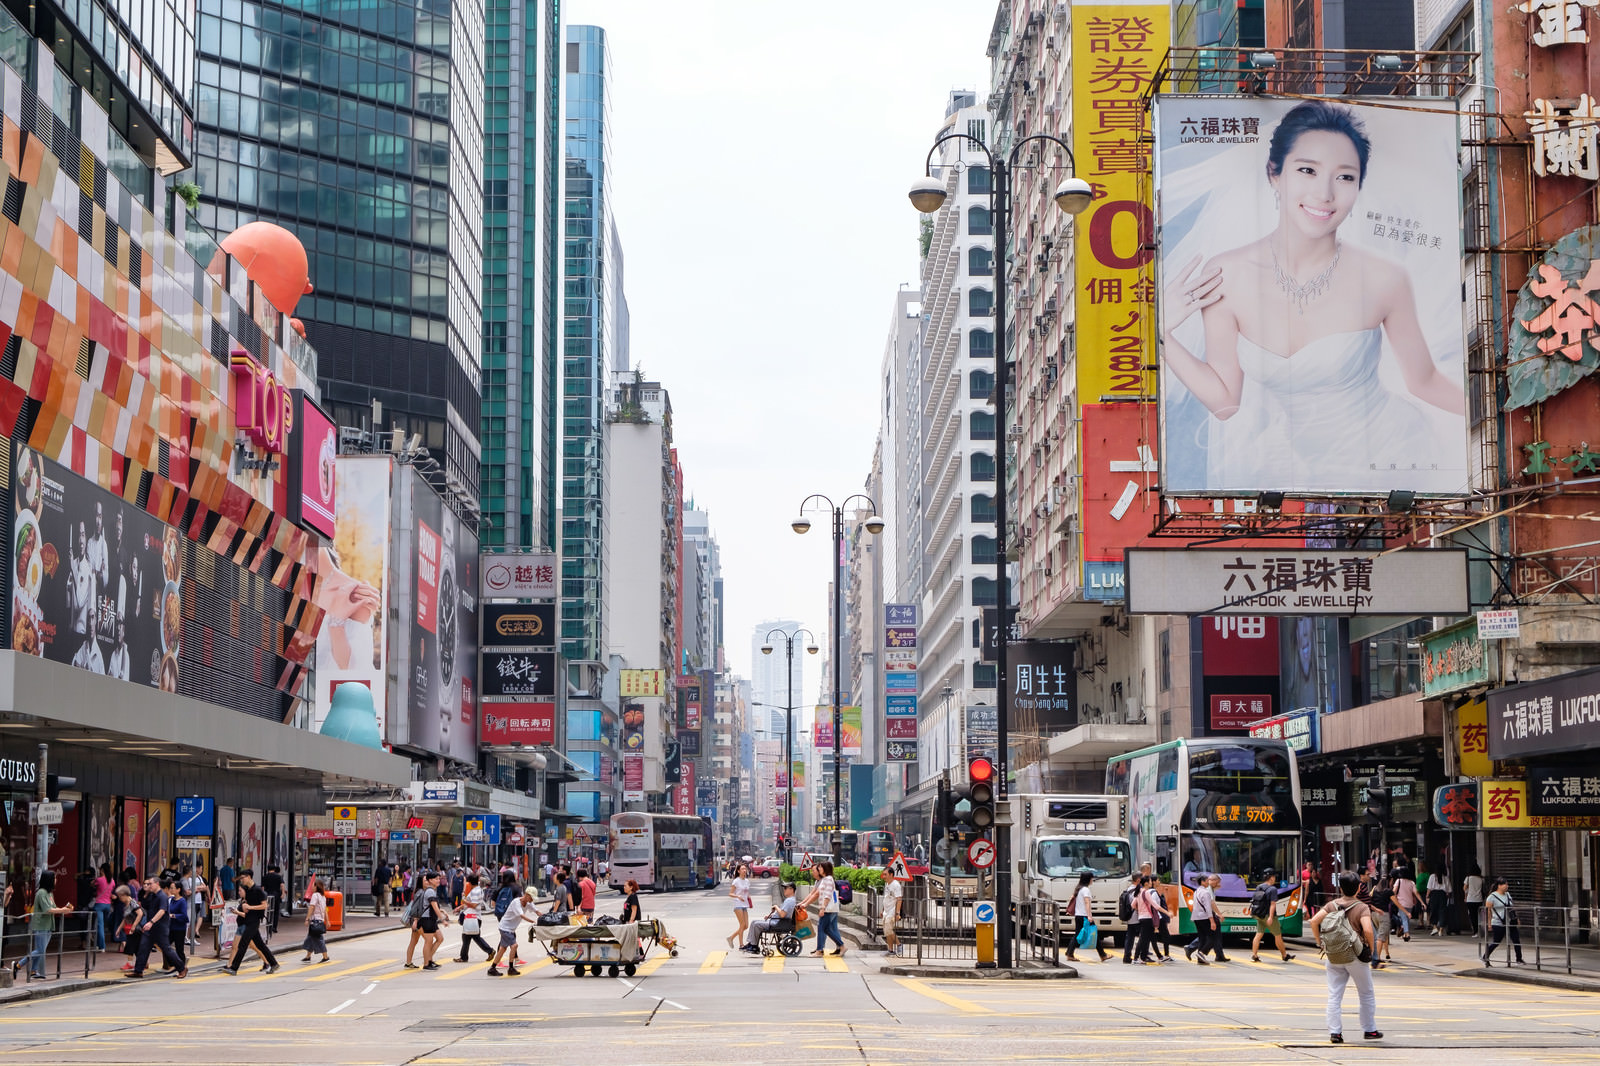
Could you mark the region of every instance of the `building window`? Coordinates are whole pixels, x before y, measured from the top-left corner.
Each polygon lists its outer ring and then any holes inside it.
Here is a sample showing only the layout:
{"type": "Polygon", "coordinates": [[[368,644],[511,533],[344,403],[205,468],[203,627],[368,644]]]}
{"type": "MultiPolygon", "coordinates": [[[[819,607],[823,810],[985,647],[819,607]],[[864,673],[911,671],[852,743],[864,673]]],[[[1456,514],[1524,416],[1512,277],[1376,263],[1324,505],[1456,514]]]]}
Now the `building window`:
{"type": "Polygon", "coordinates": [[[974,577],[971,584],[971,602],[973,606],[998,606],[998,599],[996,582],[992,579],[980,577],[974,577]]]}
{"type": "Polygon", "coordinates": [[[971,539],[970,550],[970,560],[973,565],[993,565],[998,561],[997,548],[997,542],[994,538],[982,536],[975,536],[971,539]]]}
{"type": "Polygon", "coordinates": [[[971,521],[979,523],[994,523],[996,519],[996,509],[994,497],[982,494],[976,494],[971,497],[970,508],[971,521]]]}
{"type": "Polygon", "coordinates": [[[971,372],[969,376],[969,399],[987,400],[991,395],[995,386],[995,375],[987,371],[979,369],[971,372]]]}
{"type": "Polygon", "coordinates": [[[982,647],[982,641],[983,623],[981,618],[974,618],[971,623],[971,637],[972,647],[977,649],[982,647]]]}
{"type": "Polygon", "coordinates": [[[989,317],[993,315],[993,293],[986,289],[974,288],[969,291],[969,315],[973,317],[989,317]]]}
{"type": "Polygon", "coordinates": [[[969,417],[969,440],[995,440],[995,417],[993,412],[987,411],[973,411],[969,417]]]}
{"type": "Polygon", "coordinates": [[[985,277],[993,275],[993,256],[990,249],[980,246],[973,246],[968,249],[968,275],[976,277],[981,276],[985,277]]]}
{"type": "Polygon", "coordinates": [[[968,209],[968,234],[975,236],[990,235],[993,231],[990,213],[987,208],[975,205],[968,209]]]}
{"type": "Polygon", "coordinates": [[[972,194],[986,194],[992,191],[991,179],[991,171],[986,167],[970,167],[967,172],[967,193],[972,194]]]}
{"type": "Polygon", "coordinates": [[[994,457],[986,453],[973,453],[970,459],[970,480],[976,482],[991,482],[996,480],[996,465],[994,457]]]}
{"type": "Polygon", "coordinates": [[[1160,690],[1164,692],[1171,689],[1171,629],[1164,629],[1159,633],[1158,642],[1158,669],[1160,690]]]}
{"type": "Polygon", "coordinates": [[[973,668],[973,687],[979,689],[992,689],[997,688],[997,668],[995,663],[974,663],[973,668]]]}
{"type": "Polygon", "coordinates": [[[995,350],[994,332],[986,329],[971,329],[969,333],[969,356],[977,358],[992,358],[995,350]]]}

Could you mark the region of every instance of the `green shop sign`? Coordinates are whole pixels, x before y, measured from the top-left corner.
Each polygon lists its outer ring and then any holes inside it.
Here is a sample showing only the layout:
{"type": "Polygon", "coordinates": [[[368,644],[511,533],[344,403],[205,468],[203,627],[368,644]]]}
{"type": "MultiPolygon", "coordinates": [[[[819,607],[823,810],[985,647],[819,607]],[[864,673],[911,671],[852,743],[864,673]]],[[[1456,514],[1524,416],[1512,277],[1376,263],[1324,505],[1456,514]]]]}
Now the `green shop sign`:
{"type": "Polygon", "coordinates": [[[1422,676],[1424,697],[1431,697],[1489,683],[1490,649],[1487,643],[1479,639],[1476,618],[1424,636],[1422,640],[1422,676]]]}

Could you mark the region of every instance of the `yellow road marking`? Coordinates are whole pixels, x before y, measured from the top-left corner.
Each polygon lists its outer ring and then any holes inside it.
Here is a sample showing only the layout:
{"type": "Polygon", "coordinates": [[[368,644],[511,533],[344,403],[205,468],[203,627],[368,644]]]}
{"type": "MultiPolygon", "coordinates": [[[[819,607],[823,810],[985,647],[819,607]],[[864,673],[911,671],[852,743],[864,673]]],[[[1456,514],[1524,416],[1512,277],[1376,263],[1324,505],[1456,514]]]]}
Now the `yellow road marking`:
{"type": "Polygon", "coordinates": [[[390,960],[383,959],[328,973],[320,973],[313,977],[309,978],[309,982],[325,982],[388,964],[390,960]]]}
{"type": "Polygon", "coordinates": [[[923,980],[912,978],[896,978],[897,983],[914,992],[969,1013],[995,1013],[989,1008],[939,990],[923,980]]]}
{"type": "Polygon", "coordinates": [[[417,969],[408,969],[403,967],[397,970],[373,976],[371,980],[381,981],[388,980],[413,974],[423,973],[419,963],[417,969]]]}
{"type": "Polygon", "coordinates": [[[700,966],[698,973],[702,975],[717,974],[728,954],[726,951],[710,951],[700,966]]]}
{"type": "Polygon", "coordinates": [[[553,965],[554,960],[548,956],[542,958],[518,967],[519,975],[542,969],[549,966],[553,965]]]}
{"type": "Polygon", "coordinates": [[[648,976],[654,973],[662,967],[667,962],[670,957],[667,953],[663,953],[654,958],[650,959],[638,966],[637,973],[638,976],[648,976]]]}
{"type": "Polygon", "coordinates": [[[453,967],[446,972],[438,975],[436,979],[441,980],[455,979],[470,973],[484,974],[487,967],[483,967],[470,963],[455,963],[453,967]]]}
{"type": "Polygon", "coordinates": [[[780,973],[784,972],[785,960],[783,956],[779,955],[764,957],[762,967],[764,973],[780,973]]]}
{"type": "Polygon", "coordinates": [[[849,969],[843,958],[830,955],[824,957],[823,961],[825,970],[832,972],[848,973],[849,969]]]}

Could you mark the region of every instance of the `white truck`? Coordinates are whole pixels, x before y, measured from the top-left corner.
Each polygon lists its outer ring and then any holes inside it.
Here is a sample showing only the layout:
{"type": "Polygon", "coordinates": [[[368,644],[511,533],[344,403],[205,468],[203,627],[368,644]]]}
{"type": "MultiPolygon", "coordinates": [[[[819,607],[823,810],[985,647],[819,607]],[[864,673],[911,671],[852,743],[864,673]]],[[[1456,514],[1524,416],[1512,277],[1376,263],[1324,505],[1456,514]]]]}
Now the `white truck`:
{"type": "MultiPolygon", "coordinates": [[[[1103,933],[1122,933],[1127,925],[1118,915],[1117,897],[1127,886],[1130,873],[1131,846],[1121,830],[1124,797],[1115,795],[1011,794],[1011,855],[1019,875],[1012,879],[1014,901],[1019,904],[1043,897],[1065,904],[1075,895],[1082,873],[1092,872],[1093,919],[1103,933]]],[[[1076,924],[1064,920],[1063,925],[1068,928],[1076,924]]]]}

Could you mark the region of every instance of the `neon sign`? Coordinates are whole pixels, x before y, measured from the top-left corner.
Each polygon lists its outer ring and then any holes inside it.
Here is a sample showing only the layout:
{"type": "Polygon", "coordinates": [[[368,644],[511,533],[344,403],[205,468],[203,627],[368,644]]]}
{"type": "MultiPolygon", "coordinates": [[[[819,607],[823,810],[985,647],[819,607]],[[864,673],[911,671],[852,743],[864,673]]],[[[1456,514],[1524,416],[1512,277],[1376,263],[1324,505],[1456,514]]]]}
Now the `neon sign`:
{"type": "Polygon", "coordinates": [[[294,424],[292,393],[271,372],[242,350],[236,348],[231,354],[230,365],[236,387],[234,408],[237,425],[248,433],[250,440],[259,447],[273,453],[285,453],[289,434],[294,424]]]}

